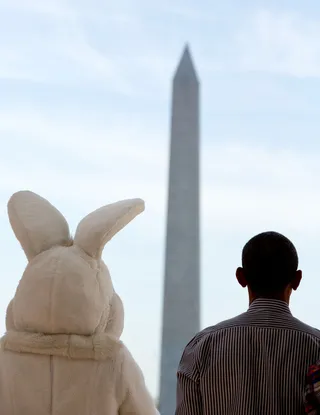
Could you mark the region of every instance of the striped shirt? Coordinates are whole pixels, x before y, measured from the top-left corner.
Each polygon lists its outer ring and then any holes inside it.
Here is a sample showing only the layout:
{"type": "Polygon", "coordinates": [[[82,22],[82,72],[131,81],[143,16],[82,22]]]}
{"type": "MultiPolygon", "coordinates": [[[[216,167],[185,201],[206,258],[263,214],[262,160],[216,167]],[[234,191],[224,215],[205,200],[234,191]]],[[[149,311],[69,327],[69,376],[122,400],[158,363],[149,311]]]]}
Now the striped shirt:
{"type": "Polygon", "coordinates": [[[287,304],[280,300],[256,299],[245,313],[202,331],[186,346],[178,369],[177,400],[176,415],[304,415],[304,395],[308,368],[320,358],[320,332],[293,317],[287,304]]]}

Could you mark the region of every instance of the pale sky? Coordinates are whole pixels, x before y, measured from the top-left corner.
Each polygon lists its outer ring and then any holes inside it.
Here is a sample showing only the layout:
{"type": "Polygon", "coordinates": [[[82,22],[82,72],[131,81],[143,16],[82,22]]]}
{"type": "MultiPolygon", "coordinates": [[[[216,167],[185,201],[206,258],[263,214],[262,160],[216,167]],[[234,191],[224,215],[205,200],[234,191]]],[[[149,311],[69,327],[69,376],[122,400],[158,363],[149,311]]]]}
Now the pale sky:
{"type": "Polygon", "coordinates": [[[0,0],[0,235],[3,266],[0,295],[0,333],[4,332],[5,311],[26,265],[25,257],[8,224],[5,204],[12,193],[22,189],[32,190],[47,198],[65,214],[73,230],[84,215],[103,205],[123,198],[140,197],[146,200],[146,212],[105,247],[104,258],[111,271],[115,287],[123,299],[126,313],[123,339],[141,366],[152,394],[158,395],[159,362],[164,261],[165,216],[167,192],[171,79],[185,43],[189,41],[202,88],[202,327],[208,326],[246,310],[247,304],[246,292],[237,285],[233,272],[239,264],[242,246],[253,234],[266,230],[280,231],[293,240],[299,251],[304,278],[301,288],[293,297],[292,310],[296,316],[315,326],[320,326],[318,261],[320,246],[320,7],[318,0],[304,2],[293,0],[231,0],[217,1],[165,0],[157,2],[146,0],[89,1],[85,0],[0,0]]]}

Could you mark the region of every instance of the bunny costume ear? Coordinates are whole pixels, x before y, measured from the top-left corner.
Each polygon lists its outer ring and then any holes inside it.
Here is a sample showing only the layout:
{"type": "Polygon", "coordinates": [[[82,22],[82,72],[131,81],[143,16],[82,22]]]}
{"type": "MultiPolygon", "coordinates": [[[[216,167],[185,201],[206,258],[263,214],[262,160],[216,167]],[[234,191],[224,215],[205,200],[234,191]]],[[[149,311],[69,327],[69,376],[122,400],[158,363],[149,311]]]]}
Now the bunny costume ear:
{"type": "Polygon", "coordinates": [[[68,245],[70,242],[70,236],[68,224],[62,214],[46,200],[33,192],[27,191],[21,191],[14,194],[10,199],[8,203],[8,210],[9,220],[16,237],[19,241],[29,261],[40,253],[56,245],[68,245]]]}
{"type": "Polygon", "coordinates": [[[78,225],[74,239],[74,244],[81,248],[90,256],[95,259],[100,259],[102,254],[103,249],[106,243],[110,240],[121,230],[138,215],[144,211],[145,206],[143,200],[139,199],[134,199],[130,200],[125,200],[105,206],[93,212],[85,217],[78,225]]]}

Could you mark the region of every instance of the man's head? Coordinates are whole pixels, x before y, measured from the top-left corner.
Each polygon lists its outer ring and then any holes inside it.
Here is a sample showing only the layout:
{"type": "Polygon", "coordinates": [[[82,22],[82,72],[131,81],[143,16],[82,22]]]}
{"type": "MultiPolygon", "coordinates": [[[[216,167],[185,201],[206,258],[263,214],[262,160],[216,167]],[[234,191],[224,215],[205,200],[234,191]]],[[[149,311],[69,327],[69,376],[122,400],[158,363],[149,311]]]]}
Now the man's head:
{"type": "Polygon", "coordinates": [[[288,301],[292,291],[297,289],[301,281],[302,273],[298,269],[298,257],[296,249],[290,240],[281,234],[274,232],[264,232],[250,239],[244,247],[242,253],[242,268],[238,268],[236,274],[239,284],[244,287],[248,287],[250,299],[252,300],[257,297],[276,298],[288,301]]]}

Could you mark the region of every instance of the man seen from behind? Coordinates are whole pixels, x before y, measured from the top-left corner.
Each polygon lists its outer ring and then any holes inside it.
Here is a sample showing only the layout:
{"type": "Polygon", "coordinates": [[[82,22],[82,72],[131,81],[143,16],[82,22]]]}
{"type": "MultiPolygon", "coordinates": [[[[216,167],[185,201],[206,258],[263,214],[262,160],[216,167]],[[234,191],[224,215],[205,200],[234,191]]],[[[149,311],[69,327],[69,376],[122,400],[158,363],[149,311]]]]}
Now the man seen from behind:
{"type": "Polygon", "coordinates": [[[298,268],[298,256],[294,245],[284,236],[275,232],[266,232],[253,237],[244,247],[242,253],[242,266],[236,270],[236,277],[239,284],[248,290],[249,302],[248,310],[238,316],[208,328],[196,335],[185,348],[178,370],[177,399],[176,415],[304,415],[304,393],[308,368],[320,358],[320,332],[295,318],[290,311],[289,304],[292,292],[298,289],[303,274],[298,268]]]}

